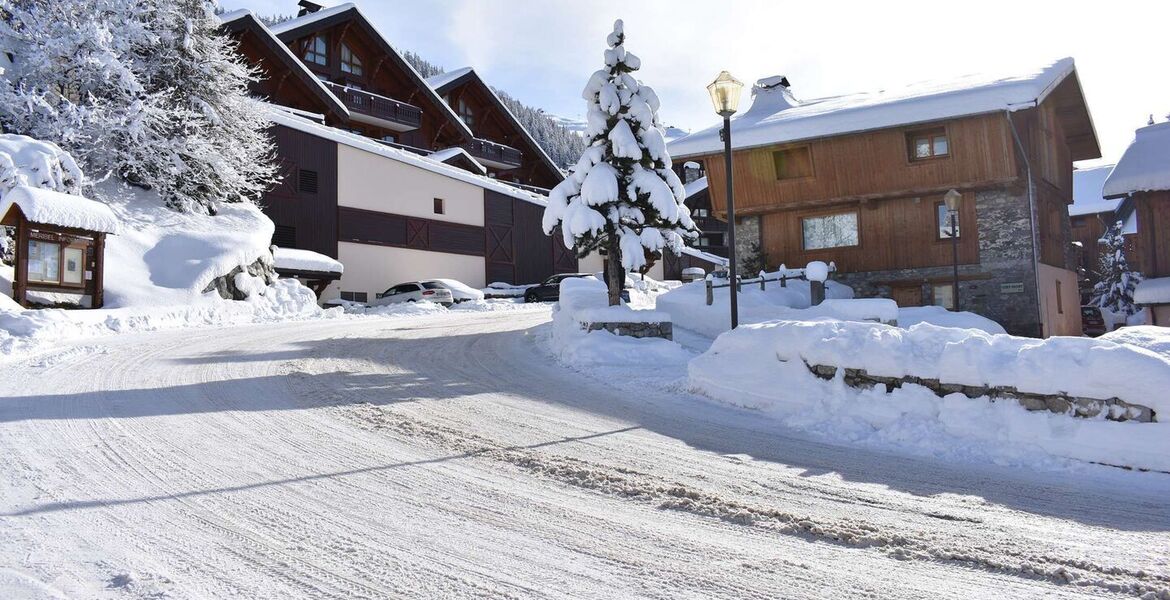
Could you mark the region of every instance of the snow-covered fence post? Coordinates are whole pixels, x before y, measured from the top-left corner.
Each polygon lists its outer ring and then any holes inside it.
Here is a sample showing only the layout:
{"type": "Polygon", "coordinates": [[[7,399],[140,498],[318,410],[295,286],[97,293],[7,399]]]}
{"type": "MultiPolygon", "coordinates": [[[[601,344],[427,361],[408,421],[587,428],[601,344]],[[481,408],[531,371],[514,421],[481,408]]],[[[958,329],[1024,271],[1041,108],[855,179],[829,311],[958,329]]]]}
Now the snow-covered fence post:
{"type": "Polygon", "coordinates": [[[821,304],[825,299],[825,281],[827,280],[830,269],[830,266],[820,261],[813,261],[808,264],[804,270],[805,276],[810,285],[810,299],[811,305],[815,306],[821,304]]]}
{"type": "Polygon", "coordinates": [[[781,275],[780,283],[782,288],[786,288],[787,286],[786,284],[788,279],[787,270],[786,266],[782,263],[779,268],[781,275]]]}
{"type": "Polygon", "coordinates": [[[709,306],[713,304],[713,283],[710,277],[705,279],[706,299],[706,304],[709,306]]]}
{"type": "Polygon", "coordinates": [[[605,67],[593,73],[581,95],[587,104],[587,136],[589,144],[567,178],[551,190],[542,225],[548,235],[560,228],[566,248],[574,249],[579,259],[604,248],[607,264],[606,274],[610,305],[619,305],[624,273],[644,268],[650,255],[668,250],[680,255],[684,239],[697,237],[698,233],[685,203],[685,190],[672,165],[658,117],[660,102],[653,90],[631,75],[640,68],[640,58],[624,49],[625,36],[622,21],[618,19],[607,39],[608,49],[604,52],[605,67]]]}
{"type": "Polygon", "coordinates": [[[760,290],[765,292],[765,282],[766,280],[765,273],[762,269],[757,276],[760,278],[760,290]]]}

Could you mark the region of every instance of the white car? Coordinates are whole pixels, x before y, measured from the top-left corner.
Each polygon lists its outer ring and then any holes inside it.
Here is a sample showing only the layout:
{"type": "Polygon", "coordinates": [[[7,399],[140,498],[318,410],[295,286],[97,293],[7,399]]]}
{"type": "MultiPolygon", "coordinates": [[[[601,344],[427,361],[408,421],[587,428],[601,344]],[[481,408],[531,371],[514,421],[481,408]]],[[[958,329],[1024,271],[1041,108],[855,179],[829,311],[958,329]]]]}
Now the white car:
{"type": "Polygon", "coordinates": [[[455,303],[471,301],[483,301],[486,295],[481,290],[475,289],[457,280],[441,278],[422,280],[423,285],[430,283],[437,284],[449,290],[452,294],[455,303]]]}
{"type": "Polygon", "coordinates": [[[437,283],[431,282],[405,282],[392,287],[381,293],[369,306],[381,306],[400,303],[426,301],[438,303],[448,307],[455,302],[450,290],[437,283]]]}

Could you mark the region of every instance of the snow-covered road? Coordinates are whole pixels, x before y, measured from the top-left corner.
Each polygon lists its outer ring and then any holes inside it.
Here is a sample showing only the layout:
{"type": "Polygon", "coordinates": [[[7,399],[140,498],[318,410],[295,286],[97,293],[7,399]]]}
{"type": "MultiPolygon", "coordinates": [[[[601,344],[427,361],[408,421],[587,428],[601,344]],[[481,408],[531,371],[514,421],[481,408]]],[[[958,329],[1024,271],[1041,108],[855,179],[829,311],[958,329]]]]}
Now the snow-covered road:
{"type": "Polygon", "coordinates": [[[659,597],[663,598],[1111,596],[1117,594],[1170,598],[1170,476],[1088,467],[1071,473],[963,466],[866,452],[783,435],[751,413],[648,390],[633,394],[563,369],[546,357],[528,330],[548,320],[547,311],[525,311],[311,322],[132,335],[79,343],[31,360],[0,366],[0,598],[102,598],[659,597]]]}

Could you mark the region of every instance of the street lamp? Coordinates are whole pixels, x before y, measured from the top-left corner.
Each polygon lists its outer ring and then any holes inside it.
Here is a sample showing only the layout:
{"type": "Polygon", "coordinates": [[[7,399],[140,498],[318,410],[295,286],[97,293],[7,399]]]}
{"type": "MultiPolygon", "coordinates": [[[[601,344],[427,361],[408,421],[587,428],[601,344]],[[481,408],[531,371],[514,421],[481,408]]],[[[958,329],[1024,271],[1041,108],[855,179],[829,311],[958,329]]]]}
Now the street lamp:
{"type": "Polygon", "coordinates": [[[950,235],[952,242],[953,266],[953,310],[959,311],[959,289],[958,244],[958,215],[962,194],[952,188],[944,196],[943,200],[947,210],[950,226],[950,235]]]}
{"type": "Polygon", "coordinates": [[[734,208],[730,117],[736,113],[744,84],[732,76],[726,71],[722,71],[714,81],[707,86],[715,110],[723,119],[723,126],[721,136],[724,144],[727,208],[730,285],[730,306],[731,328],[735,329],[738,325],[736,251],[735,238],[735,215],[734,208]]]}

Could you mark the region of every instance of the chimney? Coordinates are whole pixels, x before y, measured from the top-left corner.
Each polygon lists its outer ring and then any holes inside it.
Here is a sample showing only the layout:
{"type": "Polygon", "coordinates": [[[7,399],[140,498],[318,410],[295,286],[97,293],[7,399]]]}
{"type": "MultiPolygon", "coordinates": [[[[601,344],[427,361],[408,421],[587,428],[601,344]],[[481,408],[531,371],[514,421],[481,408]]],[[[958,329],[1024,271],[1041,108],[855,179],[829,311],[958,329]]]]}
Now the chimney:
{"type": "Polygon", "coordinates": [[[1152,112],[1149,116],[1148,120],[1147,125],[1154,125],[1155,123],[1153,115],[1152,116],[1152,112]]]}
{"type": "Polygon", "coordinates": [[[786,76],[776,75],[759,79],[752,88],[753,103],[750,111],[765,111],[769,113],[775,113],[801,104],[793,95],[791,91],[791,85],[786,76]]]}
{"type": "Polygon", "coordinates": [[[310,0],[299,0],[298,5],[300,8],[297,15],[299,17],[318,12],[323,8],[323,5],[316,3],[310,0]]]}

